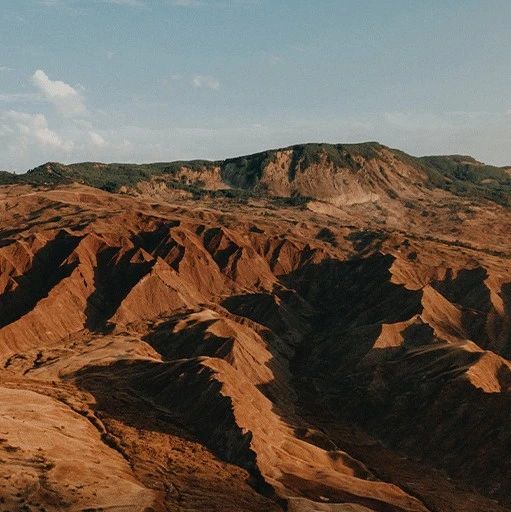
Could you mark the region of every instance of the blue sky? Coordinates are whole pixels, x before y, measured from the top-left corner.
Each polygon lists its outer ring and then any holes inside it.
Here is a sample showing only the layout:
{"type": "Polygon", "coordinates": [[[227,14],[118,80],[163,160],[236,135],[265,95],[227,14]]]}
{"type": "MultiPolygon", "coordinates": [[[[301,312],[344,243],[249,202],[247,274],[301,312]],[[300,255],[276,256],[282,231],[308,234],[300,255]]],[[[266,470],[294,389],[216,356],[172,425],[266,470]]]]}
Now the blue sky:
{"type": "Polygon", "coordinates": [[[511,164],[511,2],[507,0],[23,0],[0,0],[0,170],[25,170],[50,159],[66,162],[89,160],[138,162],[196,158],[222,158],[290,144],[313,141],[344,142],[374,140],[416,154],[464,153],[498,165],[511,164]]]}

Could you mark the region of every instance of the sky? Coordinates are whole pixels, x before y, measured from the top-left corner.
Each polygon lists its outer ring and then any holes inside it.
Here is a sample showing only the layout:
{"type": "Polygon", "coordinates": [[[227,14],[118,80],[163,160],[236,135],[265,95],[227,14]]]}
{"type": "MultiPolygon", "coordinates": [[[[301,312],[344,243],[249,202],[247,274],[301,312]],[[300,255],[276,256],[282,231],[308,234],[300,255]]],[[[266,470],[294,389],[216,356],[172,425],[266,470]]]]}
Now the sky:
{"type": "Polygon", "coordinates": [[[376,141],[415,154],[469,154],[487,163],[511,165],[511,1],[503,0],[0,0],[0,170],[23,171],[47,161],[75,162],[80,161],[150,162],[197,158],[220,159],[303,142],[347,142],[376,141]]]}

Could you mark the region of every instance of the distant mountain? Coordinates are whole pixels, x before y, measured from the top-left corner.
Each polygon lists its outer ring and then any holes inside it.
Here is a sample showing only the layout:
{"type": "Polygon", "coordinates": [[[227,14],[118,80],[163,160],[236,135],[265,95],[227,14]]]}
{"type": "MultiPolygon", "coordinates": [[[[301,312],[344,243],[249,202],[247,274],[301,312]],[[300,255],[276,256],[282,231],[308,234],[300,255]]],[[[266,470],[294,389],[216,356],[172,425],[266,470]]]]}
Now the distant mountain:
{"type": "Polygon", "coordinates": [[[90,162],[67,165],[50,162],[35,168],[22,175],[0,173],[0,183],[23,183],[54,186],[76,182],[113,192],[135,188],[142,183],[164,183],[166,187],[185,190],[199,196],[205,193],[231,196],[237,192],[242,195],[312,198],[335,204],[372,201],[384,198],[411,200],[432,190],[441,189],[458,196],[481,200],[488,200],[509,206],[511,194],[511,177],[509,168],[502,168],[484,164],[466,155],[414,157],[376,142],[358,144],[302,144],[219,161],[196,160],[146,164],[109,164],[90,162]]]}

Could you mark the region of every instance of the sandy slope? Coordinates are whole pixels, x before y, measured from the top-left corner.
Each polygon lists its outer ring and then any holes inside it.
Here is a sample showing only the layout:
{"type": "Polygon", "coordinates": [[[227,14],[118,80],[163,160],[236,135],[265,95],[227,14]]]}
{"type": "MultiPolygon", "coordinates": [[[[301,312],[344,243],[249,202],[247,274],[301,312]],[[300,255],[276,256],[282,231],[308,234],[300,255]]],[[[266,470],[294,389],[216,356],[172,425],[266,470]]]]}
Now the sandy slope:
{"type": "Polygon", "coordinates": [[[32,509],[41,504],[46,508],[64,509],[69,508],[79,509],[90,508],[125,511],[132,510],[146,510],[151,506],[156,494],[136,481],[127,462],[120,454],[103,443],[99,433],[89,421],[53,398],[29,390],[0,388],[0,420],[2,463],[0,467],[0,490],[4,505],[12,510],[32,509]],[[118,489],[114,495],[111,489],[118,489]]]}
{"type": "Polygon", "coordinates": [[[246,205],[226,200],[163,200],[154,196],[113,195],[76,184],[51,190],[17,186],[0,188],[0,499],[5,510],[253,510],[417,512],[511,511],[511,468],[506,454],[511,442],[508,425],[511,383],[511,250],[506,231],[511,219],[509,211],[491,204],[464,218],[443,214],[442,201],[466,210],[466,202],[441,192],[425,197],[420,210],[402,208],[400,215],[391,200],[316,202],[305,208],[280,208],[259,199],[246,205]]]}

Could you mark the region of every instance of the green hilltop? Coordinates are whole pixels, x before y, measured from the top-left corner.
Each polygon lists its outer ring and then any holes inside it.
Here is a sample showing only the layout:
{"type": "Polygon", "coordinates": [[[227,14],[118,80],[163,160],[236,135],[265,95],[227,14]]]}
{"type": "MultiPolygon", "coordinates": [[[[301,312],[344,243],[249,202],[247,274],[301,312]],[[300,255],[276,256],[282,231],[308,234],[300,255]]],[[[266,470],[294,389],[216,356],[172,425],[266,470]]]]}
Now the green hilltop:
{"type": "Polygon", "coordinates": [[[142,182],[161,177],[172,187],[186,189],[197,195],[201,194],[202,185],[198,182],[191,184],[172,179],[184,168],[206,172],[219,167],[222,178],[227,176],[231,191],[216,191],[221,195],[227,196],[262,193],[257,186],[267,164],[271,162],[278,151],[292,150],[292,158],[289,170],[289,179],[293,180],[298,173],[312,165],[325,161],[337,168],[349,169],[354,172],[363,171],[365,161],[380,158],[383,149],[393,153],[395,158],[406,164],[421,170],[425,175],[428,186],[432,189],[439,188],[460,196],[475,199],[492,201],[502,205],[511,205],[511,173],[509,169],[484,164],[468,156],[456,155],[415,157],[398,150],[388,148],[376,142],[368,142],[357,144],[335,144],[317,143],[301,144],[218,161],[197,160],[162,163],[138,164],[85,162],[67,165],[56,162],[50,162],[18,175],[0,171],[0,185],[19,183],[40,186],[56,186],[76,182],[116,193],[122,187],[133,187],[142,182]]]}

